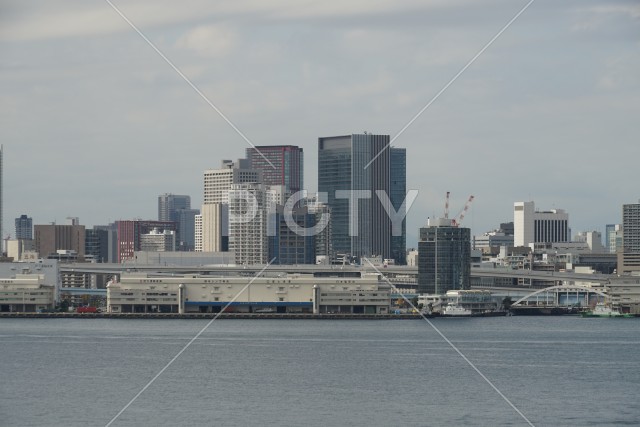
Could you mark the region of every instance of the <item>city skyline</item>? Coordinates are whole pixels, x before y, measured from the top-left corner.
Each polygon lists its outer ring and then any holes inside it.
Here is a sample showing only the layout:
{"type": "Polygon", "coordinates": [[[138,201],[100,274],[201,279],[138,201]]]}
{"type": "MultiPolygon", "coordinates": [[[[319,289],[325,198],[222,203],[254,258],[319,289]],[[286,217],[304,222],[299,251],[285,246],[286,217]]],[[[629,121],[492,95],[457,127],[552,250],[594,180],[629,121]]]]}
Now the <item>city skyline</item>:
{"type": "MultiPolygon", "coordinates": [[[[558,4],[535,2],[396,141],[407,150],[407,188],[420,190],[407,219],[407,246],[416,246],[418,231],[429,217],[442,215],[445,191],[451,191],[452,215],[472,193],[477,197],[463,223],[477,235],[511,219],[514,201],[533,200],[541,209],[564,209],[570,214],[572,231],[605,230],[605,225],[622,221],[621,205],[638,201],[638,132],[635,123],[640,103],[638,23],[640,8],[630,1],[571,1],[558,4]]],[[[54,15],[47,2],[14,3],[1,15],[0,40],[4,63],[0,71],[3,155],[4,231],[9,234],[7,222],[25,213],[37,224],[62,223],[67,216],[78,216],[86,226],[106,224],[120,219],[155,218],[157,195],[168,192],[192,196],[192,206],[201,206],[201,171],[216,167],[222,159],[240,157],[249,145],[187,86],[180,78],[107,4],[85,5],[59,2],[54,15]]],[[[309,192],[317,190],[315,144],[319,136],[369,132],[394,136],[524,5],[503,1],[483,5],[472,2],[379,3],[365,10],[363,3],[325,4],[308,9],[282,2],[220,6],[199,3],[193,8],[143,2],[120,8],[256,145],[296,144],[307,152],[304,181],[309,192]]]]}

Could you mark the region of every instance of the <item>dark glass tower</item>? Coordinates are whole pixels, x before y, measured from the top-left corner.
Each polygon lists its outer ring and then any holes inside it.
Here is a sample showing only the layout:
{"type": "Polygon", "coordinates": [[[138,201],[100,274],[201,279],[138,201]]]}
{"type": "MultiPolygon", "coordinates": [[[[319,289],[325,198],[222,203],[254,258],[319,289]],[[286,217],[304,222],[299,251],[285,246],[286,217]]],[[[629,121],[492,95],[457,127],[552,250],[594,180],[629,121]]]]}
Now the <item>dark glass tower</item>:
{"type": "Polygon", "coordinates": [[[387,213],[390,206],[385,206],[386,201],[379,199],[375,192],[379,190],[385,192],[389,201],[391,182],[391,158],[388,135],[354,134],[353,135],[319,138],[318,167],[318,188],[320,193],[326,193],[328,206],[331,210],[332,249],[337,255],[346,254],[357,257],[379,256],[391,258],[391,219],[387,213]],[[369,194],[370,198],[356,198],[357,192],[369,194]]]}
{"type": "MultiPolygon", "coordinates": [[[[406,196],[406,149],[402,148],[390,148],[390,152],[391,156],[390,161],[391,178],[390,187],[390,199],[395,211],[398,212],[406,196]]],[[[402,230],[401,235],[391,237],[391,256],[397,265],[402,265],[406,264],[406,216],[402,222],[402,230]]]]}
{"type": "Polygon", "coordinates": [[[33,222],[32,218],[27,216],[23,214],[18,218],[15,219],[15,239],[22,239],[29,240],[33,239],[33,222]]]}
{"type": "Polygon", "coordinates": [[[420,228],[420,239],[418,245],[418,292],[422,293],[443,295],[450,290],[457,290],[470,289],[470,229],[452,226],[450,219],[437,218],[429,221],[427,227],[420,228]]]}

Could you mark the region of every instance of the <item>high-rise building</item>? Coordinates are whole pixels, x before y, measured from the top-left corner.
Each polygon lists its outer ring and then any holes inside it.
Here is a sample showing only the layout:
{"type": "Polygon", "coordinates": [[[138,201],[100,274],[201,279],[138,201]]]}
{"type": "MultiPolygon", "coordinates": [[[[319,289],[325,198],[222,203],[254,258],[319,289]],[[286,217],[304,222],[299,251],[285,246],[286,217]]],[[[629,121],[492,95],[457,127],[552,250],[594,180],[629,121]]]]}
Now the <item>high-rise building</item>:
{"type": "Polygon", "coordinates": [[[33,222],[32,218],[28,216],[24,214],[15,219],[15,239],[20,240],[29,240],[33,239],[33,222]]]}
{"type": "Polygon", "coordinates": [[[201,225],[202,251],[207,252],[228,250],[229,215],[228,217],[229,192],[234,184],[251,183],[260,183],[262,177],[261,171],[250,169],[248,159],[241,159],[237,161],[223,160],[220,169],[205,170],[204,175],[204,191],[203,204],[201,210],[201,225]]]}
{"type": "Polygon", "coordinates": [[[630,273],[636,271],[640,271],[640,200],[639,203],[631,204],[624,204],[622,208],[622,250],[618,250],[618,274],[630,273]]]}
{"type": "Polygon", "coordinates": [[[284,186],[284,191],[287,196],[304,189],[303,182],[303,164],[304,162],[303,149],[297,146],[287,145],[276,145],[272,146],[260,146],[247,148],[246,152],[246,156],[249,161],[249,168],[262,171],[262,184],[270,186],[284,186]]]}
{"type": "Polygon", "coordinates": [[[243,184],[233,184],[229,194],[229,250],[235,252],[235,260],[238,265],[266,264],[269,262],[267,226],[267,191],[264,185],[253,183],[245,183],[243,184]]]}
{"type": "Polygon", "coordinates": [[[187,195],[178,195],[167,193],[158,196],[158,221],[174,221],[179,225],[175,235],[176,239],[176,250],[183,251],[193,251],[195,246],[195,222],[194,217],[200,211],[191,209],[191,198],[187,195]]]}
{"type": "Polygon", "coordinates": [[[471,262],[470,229],[454,226],[451,219],[437,218],[428,220],[427,226],[420,229],[420,239],[418,243],[418,292],[422,293],[443,295],[450,290],[459,290],[470,289],[470,270],[471,262]]]}
{"type": "MultiPolygon", "coordinates": [[[[348,255],[358,258],[372,256],[378,256],[386,259],[391,258],[392,223],[389,213],[393,207],[391,202],[391,175],[397,176],[395,180],[399,189],[402,185],[401,172],[395,173],[391,171],[391,151],[388,146],[390,140],[388,135],[375,135],[366,133],[341,136],[319,138],[318,153],[318,182],[319,194],[327,196],[327,203],[331,210],[332,232],[332,247],[337,256],[348,255]],[[385,197],[381,197],[375,192],[381,192],[385,197]]],[[[402,156],[398,152],[394,166],[400,165],[402,156]]]]}
{"type": "MultiPolygon", "coordinates": [[[[405,199],[407,193],[406,182],[406,149],[402,148],[390,148],[390,199],[395,211],[399,212],[405,199]]],[[[406,217],[402,219],[401,230],[401,234],[391,236],[391,256],[394,260],[396,265],[406,265],[406,217]]],[[[406,211],[401,214],[407,215],[406,211]]]]}
{"type": "Polygon", "coordinates": [[[178,195],[166,193],[158,196],[158,221],[178,221],[178,212],[181,210],[186,210],[191,209],[191,200],[189,195],[178,195]]]}
{"type": "Polygon", "coordinates": [[[532,244],[561,243],[570,241],[570,230],[568,224],[568,215],[563,209],[555,209],[547,211],[536,211],[534,202],[514,202],[514,247],[528,246],[532,244]]]}
{"type": "Polygon", "coordinates": [[[250,168],[248,159],[240,159],[236,161],[223,160],[220,169],[213,169],[204,171],[204,195],[203,204],[220,203],[224,203],[228,204],[228,194],[232,184],[249,183],[262,183],[261,171],[250,168]]]}

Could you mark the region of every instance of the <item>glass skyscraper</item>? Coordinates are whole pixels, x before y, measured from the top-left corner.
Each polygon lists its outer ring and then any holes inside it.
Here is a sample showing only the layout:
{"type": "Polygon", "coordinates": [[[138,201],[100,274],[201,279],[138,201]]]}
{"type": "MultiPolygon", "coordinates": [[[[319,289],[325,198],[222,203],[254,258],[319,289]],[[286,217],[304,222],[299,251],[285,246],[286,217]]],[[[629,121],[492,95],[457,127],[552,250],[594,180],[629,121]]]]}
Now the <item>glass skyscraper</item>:
{"type": "Polygon", "coordinates": [[[319,138],[318,153],[318,187],[320,195],[326,195],[326,201],[331,211],[332,248],[335,254],[359,257],[380,256],[385,259],[391,258],[391,219],[387,212],[392,207],[384,205],[398,199],[397,193],[402,186],[406,187],[406,172],[393,170],[391,160],[394,156],[396,166],[402,163],[402,155],[393,156],[388,146],[390,140],[389,135],[375,135],[367,133],[319,138]],[[396,196],[391,194],[392,175],[395,179],[396,196]],[[380,200],[375,191],[383,191],[387,197],[380,200]]]}
{"type": "MultiPolygon", "coordinates": [[[[391,173],[390,178],[390,199],[395,211],[400,213],[399,211],[406,196],[407,191],[406,186],[406,149],[402,148],[390,148],[390,169],[391,173]]],[[[406,216],[402,222],[401,235],[391,237],[391,256],[397,265],[406,265],[406,216]]]]}

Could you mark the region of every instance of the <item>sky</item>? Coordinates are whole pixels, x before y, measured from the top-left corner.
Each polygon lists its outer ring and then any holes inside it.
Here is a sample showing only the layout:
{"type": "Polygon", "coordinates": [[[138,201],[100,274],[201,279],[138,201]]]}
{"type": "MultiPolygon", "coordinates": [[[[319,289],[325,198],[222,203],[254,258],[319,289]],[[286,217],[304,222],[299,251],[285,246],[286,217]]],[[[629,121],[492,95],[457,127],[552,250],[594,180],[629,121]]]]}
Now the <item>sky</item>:
{"type": "MultiPolygon", "coordinates": [[[[529,1],[497,0],[384,0],[300,1],[112,0],[112,4],[254,145],[292,144],[305,150],[305,186],[311,193],[317,190],[317,137],[366,132],[396,136],[426,105],[430,105],[393,143],[407,149],[407,187],[419,193],[407,216],[408,246],[416,246],[418,230],[430,217],[443,215],[446,191],[451,191],[451,216],[460,212],[470,194],[476,196],[463,222],[476,235],[513,220],[513,202],[533,200],[539,210],[566,209],[573,232],[604,229],[605,224],[621,222],[621,204],[640,200],[640,2],[619,0],[536,0],[491,43],[487,45],[529,1]],[[455,76],[482,50],[481,54],[454,80],[455,76]]],[[[219,167],[221,160],[242,158],[249,144],[105,0],[3,1],[0,5],[0,141],[3,145],[4,234],[14,234],[14,218],[26,213],[36,224],[63,223],[68,216],[89,227],[122,219],[157,219],[157,196],[163,193],[189,194],[196,209],[202,204],[203,171],[219,167]]]]}

